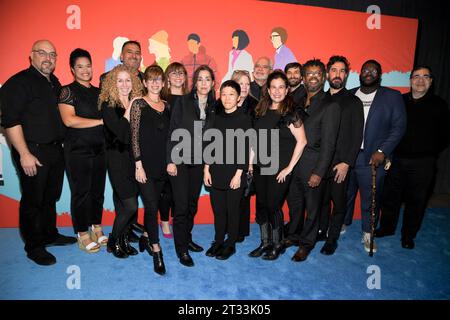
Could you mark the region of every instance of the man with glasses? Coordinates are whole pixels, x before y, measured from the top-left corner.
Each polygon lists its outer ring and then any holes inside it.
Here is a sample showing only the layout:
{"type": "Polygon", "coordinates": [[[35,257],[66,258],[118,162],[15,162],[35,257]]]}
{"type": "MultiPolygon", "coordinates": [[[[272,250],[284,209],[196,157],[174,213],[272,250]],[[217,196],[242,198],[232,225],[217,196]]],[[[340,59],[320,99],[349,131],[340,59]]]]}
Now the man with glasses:
{"type": "Polygon", "coordinates": [[[278,69],[283,70],[287,64],[293,62],[298,62],[295,56],[293,53],[285,44],[287,40],[288,36],[287,32],[284,28],[280,27],[272,28],[271,36],[271,40],[272,44],[276,51],[275,50],[274,63],[274,67],[273,65],[274,70],[278,69]]]}
{"type": "Polygon", "coordinates": [[[253,80],[250,85],[250,92],[252,96],[259,100],[260,99],[261,91],[262,87],[266,84],[267,79],[272,70],[271,60],[267,57],[261,57],[257,59],[257,60],[254,66],[253,76],[253,80]]]}
{"type": "Polygon", "coordinates": [[[425,211],[428,197],[431,190],[437,156],[449,143],[449,131],[448,126],[450,122],[447,103],[430,90],[433,80],[431,69],[427,66],[415,66],[412,71],[410,77],[411,91],[403,95],[403,99],[406,108],[407,122],[406,132],[398,145],[395,149],[391,167],[386,177],[382,202],[382,212],[380,220],[380,226],[375,233],[375,237],[381,237],[394,235],[399,217],[402,202],[405,202],[401,234],[401,246],[406,249],[413,249],[415,245],[414,240],[421,226],[425,211]]]}
{"type": "Polygon", "coordinates": [[[1,89],[0,94],[1,116],[2,125],[12,146],[11,152],[18,172],[22,195],[19,208],[19,225],[28,258],[40,265],[51,265],[56,263],[56,258],[44,248],[48,245],[67,245],[77,242],[76,238],[60,235],[56,227],[56,202],[59,198],[62,190],[64,171],[64,163],[62,145],[62,141],[64,134],[64,127],[58,109],[58,98],[61,88],[61,84],[53,74],[56,64],[57,54],[54,46],[49,40],[39,40],[33,44],[30,56],[31,67],[18,73],[10,78],[1,89]]]}
{"type": "MultiPolygon", "coordinates": [[[[386,87],[381,86],[381,76],[382,72],[381,65],[375,60],[368,60],[362,66],[359,79],[361,86],[351,90],[362,102],[364,109],[364,123],[363,140],[354,167],[350,172],[349,183],[347,194],[347,203],[346,224],[349,225],[353,214],[356,195],[359,189],[360,195],[362,228],[363,236],[361,241],[364,245],[364,250],[370,253],[370,247],[372,188],[372,165],[376,167],[376,195],[375,222],[377,218],[385,174],[384,163],[387,158],[391,159],[393,151],[404,134],[406,127],[406,114],[403,100],[400,92],[386,87]]],[[[373,243],[373,252],[377,252],[377,245],[373,243]]]]}
{"type": "Polygon", "coordinates": [[[283,244],[286,248],[296,243],[300,247],[291,259],[298,262],[306,260],[310,252],[315,246],[319,225],[319,219],[321,211],[324,184],[322,180],[329,169],[334,154],[336,141],[339,127],[341,110],[338,104],[332,101],[323,90],[325,79],[325,66],[320,60],[314,59],[306,62],[303,68],[303,76],[307,93],[304,106],[307,116],[304,122],[304,126],[307,142],[302,155],[295,168],[288,196],[288,203],[291,220],[283,244]],[[307,212],[306,220],[304,213],[305,208],[307,212]]]}

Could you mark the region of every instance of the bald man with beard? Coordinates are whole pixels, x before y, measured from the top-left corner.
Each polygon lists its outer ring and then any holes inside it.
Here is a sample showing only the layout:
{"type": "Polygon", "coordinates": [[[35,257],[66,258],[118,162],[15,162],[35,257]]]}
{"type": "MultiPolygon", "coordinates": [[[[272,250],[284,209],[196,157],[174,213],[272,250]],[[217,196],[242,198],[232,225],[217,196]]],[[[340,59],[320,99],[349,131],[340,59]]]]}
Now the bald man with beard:
{"type": "Polygon", "coordinates": [[[18,172],[22,194],[19,210],[19,225],[28,258],[40,265],[51,265],[56,263],[56,258],[44,248],[47,246],[74,244],[77,238],[60,235],[56,227],[56,202],[59,198],[62,190],[64,170],[62,143],[64,132],[64,127],[59,114],[57,100],[62,85],[53,74],[56,65],[57,55],[54,45],[49,40],[39,40],[33,44],[29,58],[31,64],[29,68],[19,72],[10,78],[1,89],[0,94],[1,116],[1,124],[6,130],[7,137],[11,143],[12,147],[11,153],[18,172]]]}

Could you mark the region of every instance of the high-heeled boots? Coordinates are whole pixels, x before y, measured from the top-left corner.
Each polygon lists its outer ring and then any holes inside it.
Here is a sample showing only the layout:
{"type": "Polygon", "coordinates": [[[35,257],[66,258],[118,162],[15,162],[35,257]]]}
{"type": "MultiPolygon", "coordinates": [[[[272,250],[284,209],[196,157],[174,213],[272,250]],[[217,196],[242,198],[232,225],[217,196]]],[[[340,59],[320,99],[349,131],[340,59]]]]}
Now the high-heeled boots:
{"type": "Polygon", "coordinates": [[[274,218],[272,232],[272,248],[265,253],[261,259],[268,260],[276,260],[279,256],[285,252],[285,248],[281,242],[283,235],[283,225],[284,227],[283,219],[283,213],[280,209],[275,213],[274,218]]]}
{"type": "Polygon", "coordinates": [[[128,258],[128,254],[122,250],[119,239],[118,238],[114,238],[110,232],[108,239],[107,248],[107,252],[111,253],[117,258],[128,258]]]}
{"type": "Polygon", "coordinates": [[[153,251],[153,257],[154,271],[159,274],[163,276],[166,272],[165,264],[164,263],[162,250],[160,246],[159,245],[160,249],[159,251],[153,251]]]}
{"type": "Polygon", "coordinates": [[[121,248],[122,248],[125,253],[130,256],[137,255],[138,253],[138,252],[135,248],[131,246],[129,240],[128,235],[129,234],[125,233],[119,238],[121,248]]]}
{"type": "Polygon", "coordinates": [[[143,250],[147,251],[150,256],[153,256],[153,251],[152,246],[148,237],[142,235],[139,240],[139,250],[141,253],[145,251],[143,250]]]}
{"type": "Polygon", "coordinates": [[[260,230],[261,242],[259,246],[254,250],[249,253],[250,258],[251,257],[259,257],[272,248],[272,242],[271,235],[272,235],[270,223],[266,222],[266,223],[260,225],[260,230]]]}

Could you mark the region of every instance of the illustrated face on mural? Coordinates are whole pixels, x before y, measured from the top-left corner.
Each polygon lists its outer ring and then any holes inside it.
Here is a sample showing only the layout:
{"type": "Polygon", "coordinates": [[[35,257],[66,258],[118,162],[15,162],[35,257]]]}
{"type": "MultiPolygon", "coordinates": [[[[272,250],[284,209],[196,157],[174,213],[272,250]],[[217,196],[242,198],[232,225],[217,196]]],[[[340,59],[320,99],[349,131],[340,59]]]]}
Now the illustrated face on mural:
{"type": "Polygon", "coordinates": [[[276,32],[273,32],[271,35],[271,40],[273,45],[275,49],[278,49],[282,44],[281,36],[276,32]]]}
{"type": "Polygon", "coordinates": [[[364,64],[361,70],[360,77],[360,81],[361,85],[368,87],[372,86],[380,82],[381,80],[381,75],[379,71],[377,66],[373,63],[369,62],[369,63],[364,64]]]}
{"type": "Polygon", "coordinates": [[[200,43],[193,39],[191,39],[187,41],[188,47],[188,49],[191,53],[196,54],[198,53],[200,45],[200,43]]]}
{"type": "Polygon", "coordinates": [[[239,38],[240,37],[236,36],[232,38],[232,47],[235,49],[239,48],[238,47],[239,42],[239,38]]]}
{"type": "Polygon", "coordinates": [[[211,90],[214,85],[214,81],[213,81],[210,73],[206,70],[203,70],[199,72],[199,76],[196,84],[197,92],[200,95],[206,96],[211,90]]]}
{"type": "Polygon", "coordinates": [[[304,83],[306,88],[308,92],[312,92],[313,93],[319,91],[322,87],[324,83],[324,76],[320,67],[318,66],[309,66],[305,71],[305,76],[304,83]]]}
{"type": "Polygon", "coordinates": [[[336,62],[331,66],[329,71],[327,74],[327,79],[331,88],[336,89],[341,89],[345,84],[346,79],[348,75],[346,71],[345,63],[341,62],[336,62]]]}
{"type": "Polygon", "coordinates": [[[231,87],[224,87],[220,92],[220,98],[225,110],[231,110],[236,107],[239,101],[239,96],[235,89],[231,87]]]}
{"type": "Polygon", "coordinates": [[[286,73],[287,78],[288,78],[290,88],[291,87],[295,87],[299,85],[301,83],[302,79],[301,73],[299,68],[295,67],[296,68],[289,68],[286,73]]]}
{"type": "Polygon", "coordinates": [[[33,46],[31,54],[30,53],[31,64],[44,75],[48,76],[55,70],[56,64],[57,54],[55,49],[52,43],[46,40],[36,42],[33,46]]]}
{"type": "Polygon", "coordinates": [[[121,54],[121,60],[124,65],[136,71],[139,67],[142,59],[142,55],[141,51],[137,45],[132,43],[126,45],[121,54]]]}
{"type": "Polygon", "coordinates": [[[432,82],[432,78],[430,72],[427,68],[424,68],[417,70],[412,73],[410,81],[413,93],[418,94],[426,94],[431,86],[432,82]]]}
{"type": "Polygon", "coordinates": [[[254,66],[253,76],[256,80],[260,81],[264,81],[267,80],[269,73],[270,75],[271,70],[270,61],[265,58],[261,58],[256,61],[256,62],[254,66]]]}
{"type": "Polygon", "coordinates": [[[183,70],[179,69],[169,73],[168,76],[170,85],[176,88],[181,88],[184,84],[186,80],[186,76],[183,70]]]}
{"type": "Polygon", "coordinates": [[[278,103],[282,102],[285,98],[288,92],[288,87],[284,80],[281,78],[276,78],[271,81],[271,82],[268,87],[268,92],[270,96],[273,103],[278,103]]]}
{"type": "Polygon", "coordinates": [[[119,72],[117,77],[116,84],[119,94],[119,96],[126,97],[128,97],[132,89],[132,82],[131,77],[129,73],[125,71],[120,71],[122,72],[119,72]]]}
{"type": "Polygon", "coordinates": [[[90,82],[92,79],[92,65],[90,61],[87,57],[80,57],[76,59],[75,63],[74,68],[71,68],[75,78],[75,80],[80,81],[90,82]]]}

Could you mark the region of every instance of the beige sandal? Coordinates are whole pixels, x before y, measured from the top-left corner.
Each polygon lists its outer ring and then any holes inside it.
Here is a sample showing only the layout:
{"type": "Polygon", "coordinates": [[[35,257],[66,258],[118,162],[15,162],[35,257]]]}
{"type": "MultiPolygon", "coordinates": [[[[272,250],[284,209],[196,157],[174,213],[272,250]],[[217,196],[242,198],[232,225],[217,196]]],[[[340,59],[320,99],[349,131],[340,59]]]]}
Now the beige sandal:
{"type": "Polygon", "coordinates": [[[108,242],[108,239],[103,233],[102,227],[100,226],[98,226],[92,225],[91,238],[95,241],[100,245],[102,246],[106,246],[108,242]],[[102,235],[100,236],[96,235],[99,233],[103,234],[102,235]]]}
{"type": "Polygon", "coordinates": [[[89,234],[90,233],[86,233],[82,235],[81,236],[78,232],[78,240],[79,248],[84,251],[88,253],[95,253],[99,251],[101,249],[100,248],[99,244],[92,240],[89,234]],[[89,240],[91,241],[88,245],[84,245],[83,241],[85,240],[89,240]]]}

